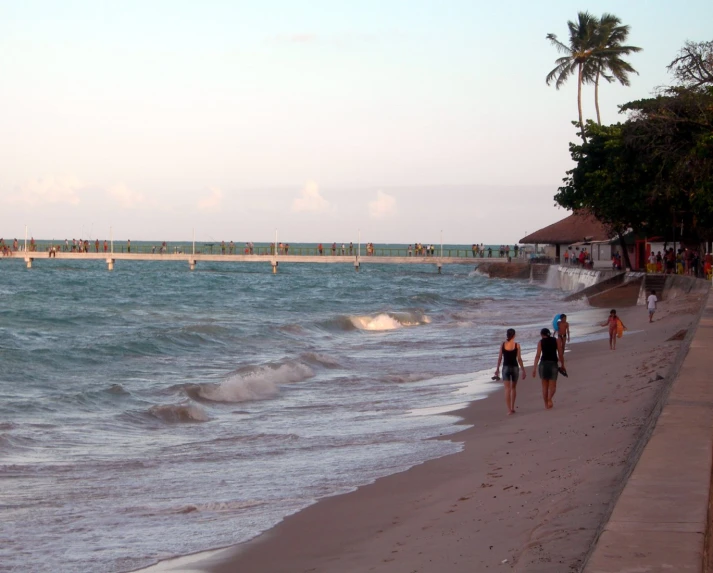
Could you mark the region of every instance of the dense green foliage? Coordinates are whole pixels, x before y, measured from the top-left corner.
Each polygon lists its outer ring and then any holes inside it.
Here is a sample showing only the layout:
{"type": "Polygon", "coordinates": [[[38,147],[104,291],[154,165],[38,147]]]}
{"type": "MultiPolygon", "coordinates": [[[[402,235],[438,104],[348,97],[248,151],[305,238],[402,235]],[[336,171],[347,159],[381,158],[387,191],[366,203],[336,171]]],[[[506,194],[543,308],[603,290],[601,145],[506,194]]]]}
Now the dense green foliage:
{"type": "Polygon", "coordinates": [[[620,108],[629,115],[627,121],[609,126],[600,126],[592,122],[585,124],[582,144],[570,144],[570,152],[577,166],[569,171],[555,199],[560,205],[573,210],[588,209],[616,234],[630,228],[641,235],[671,237],[675,226],[677,235],[692,243],[713,238],[713,41],[697,44],[687,44],[669,67],[679,83],[656,97],[627,103],[620,108]]]}

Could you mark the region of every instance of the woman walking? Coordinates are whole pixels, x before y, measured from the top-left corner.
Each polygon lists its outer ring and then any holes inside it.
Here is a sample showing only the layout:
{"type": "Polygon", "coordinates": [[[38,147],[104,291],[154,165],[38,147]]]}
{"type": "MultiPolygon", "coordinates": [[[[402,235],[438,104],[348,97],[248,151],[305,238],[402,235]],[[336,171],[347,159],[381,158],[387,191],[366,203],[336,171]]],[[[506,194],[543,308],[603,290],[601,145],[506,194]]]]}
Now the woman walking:
{"type": "Polygon", "coordinates": [[[501,346],[494,378],[499,379],[500,367],[503,363],[502,379],[504,383],[506,403],[509,415],[515,414],[516,387],[519,377],[521,367],[524,380],[526,378],[526,374],[522,360],[520,345],[514,341],[516,333],[515,329],[507,329],[506,336],[506,341],[501,346]]]}
{"type": "Polygon", "coordinates": [[[565,368],[563,348],[560,340],[551,336],[550,330],[544,327],[541,331],[541,339],[538,344],[536,354],[533,370],[533,378],[539,373],[542,385],[542,392],[545,408],[550,410],[553,406],[553,398],[556,391],[556,385],[558,374],[558,362],[563,371],[565,368]]]}

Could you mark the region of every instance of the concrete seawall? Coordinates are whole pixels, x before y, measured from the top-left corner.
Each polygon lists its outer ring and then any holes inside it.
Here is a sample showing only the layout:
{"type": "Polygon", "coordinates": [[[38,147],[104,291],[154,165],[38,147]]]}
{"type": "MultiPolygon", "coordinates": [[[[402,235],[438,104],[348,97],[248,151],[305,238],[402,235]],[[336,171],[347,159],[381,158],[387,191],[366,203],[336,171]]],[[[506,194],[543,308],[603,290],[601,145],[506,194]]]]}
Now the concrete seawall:
{"type": "Polygon", "coordinates": [[[670,381],[664,386],[656,406],[651,413],[648,426],[631,455],[631,471],[624,483],[607,522],[603,526],[583,569],[584,573],[686,572],[705,573],[709,571],[707,544],[710,534],[711,471],[713,467],[713,385],[710,381],[710,354],[713,347],[713,297],[709,297],[710,283],[699,279],[674,276],[668,285],[669,298],[692,292],[706,296],[694,325],[689,330],[667,377],[670,381]]]}
{"type": "Polygon", "coordinates": [[[491,278],[520,279],[525,280],[530,278],[532,272],[531,267],[547,267],[550,265],[531,265],[525,260],[518,259],[508,263],[486,260],[477,260],[477,271],[491,278]]]}

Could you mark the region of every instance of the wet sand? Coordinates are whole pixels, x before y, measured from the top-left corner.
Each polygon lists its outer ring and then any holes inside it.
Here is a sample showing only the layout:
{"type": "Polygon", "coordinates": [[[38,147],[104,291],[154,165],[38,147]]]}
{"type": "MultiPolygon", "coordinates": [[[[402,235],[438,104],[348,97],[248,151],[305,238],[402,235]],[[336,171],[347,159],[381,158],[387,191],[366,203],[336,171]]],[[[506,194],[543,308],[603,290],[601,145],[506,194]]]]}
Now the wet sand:
{"type": "MultiPolygon", "coordinates": [[[[691,294],[662,304],[651,325],[644,307],[627,308],[618,312],[629,329],[613,353],[605,340],[572,344],[566,360],[569,378],[560,377],[553,410],[544,410],[539,380],[531,378],[532,367],[526,363],[529,377],[518,384],[517,415],[507,416],[502,391],[473,403],[459,413],[470,427],[450,438],[465,442],[464,452],[424,463],[405,472],[383,478],[352,493],[326,499],[286,519],[256,539],[200,560],[190,568],[213,573],[379,572],[400,573],[428,572],[519,571],[531,573],[578,571],[618,495],[656,416],[651,415],[667,386],[681,343],[681,333],[696,319],[701,299],[691,294]]],[[[602,322],[608,313],[601,310],[602,322]]]]}

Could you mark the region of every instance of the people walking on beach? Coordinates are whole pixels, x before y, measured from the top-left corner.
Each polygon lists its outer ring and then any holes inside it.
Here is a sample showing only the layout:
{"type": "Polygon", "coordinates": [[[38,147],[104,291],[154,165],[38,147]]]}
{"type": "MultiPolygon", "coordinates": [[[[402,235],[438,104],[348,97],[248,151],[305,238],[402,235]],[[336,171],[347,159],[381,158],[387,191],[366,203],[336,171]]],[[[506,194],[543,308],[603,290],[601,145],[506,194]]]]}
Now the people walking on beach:
{"type": "Polygon", "coordinates": [[[323,246],[320,242],[318,245],[318,251],[319,255],[322,255],[323,253],[323,246]]]}
{"type": "Polygon", "coordinates": [[[506,331],[506,341],[501,344],[495,375],[496,380],[500,378],[500,366],[503,365],[502,375],[505,391],[506,404],[508,411],[508,415],[515,414],[516,388],[520,373],[522,367],[522,377],[526,380],[526,372],[522,361],[520,345],[515,340],[516,331],[511,328],[506,331]]]}
{"type": "Polygon", "coordinates": [[[608,326],[609,332],[609,338],[610,350],[616,350],[616,339],[623,336],[623,332],[626,328],[621,320],[617,315],[616,310],[612,309],[606,322],[601,324],[601,326],[608,326]]]}
{"type": "Polygon", "coordinates": [[[647,298],[647,306],[649,317],[649,322],[652,323],[654,314],[655,313],[658,300],[655,290],[650,290],[650,294],[647,298]]]}
{"type": "Polygon", "coordinates": [[[552,337],[549,329],[543,328],[541,331],[541,339],[538,343],[533,370],[533,378],[539,374],[542,386],[542,394],[546,410],[553,408],[553,400],[556,390],[556,385],[559,369],[565,370],[564,354],[562,346],[558,339],[552,337]]]}
{"type": "Polygon", "coordinates": [[[562,347],[562,351],[564,352],[566,347],[566,343],[570,341],[570,332],[569,325],[566,314],[561,314],[558,322],[557,323],[557,337],[560,342],[562,347]]]}
{"type": "Polygon", "coordinates": [[[127,253],[130,253],[131,251],[131,241],[129,240],[127,240],[127,253]]]}

